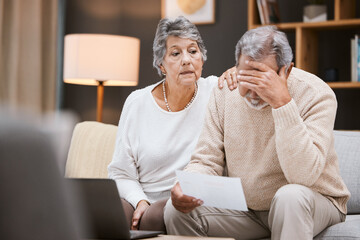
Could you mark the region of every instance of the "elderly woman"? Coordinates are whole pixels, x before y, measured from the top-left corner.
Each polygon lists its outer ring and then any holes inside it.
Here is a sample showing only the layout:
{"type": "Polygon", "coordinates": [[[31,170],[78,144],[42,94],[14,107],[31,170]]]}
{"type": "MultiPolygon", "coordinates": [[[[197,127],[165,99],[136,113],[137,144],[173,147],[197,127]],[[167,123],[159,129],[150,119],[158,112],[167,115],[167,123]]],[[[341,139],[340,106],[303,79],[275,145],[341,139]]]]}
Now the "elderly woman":
{"type": "MultiPolygon", "coordinates": [[[[153,45],[153,65],[164,79],[157,83],[131,93],[125,102],[119,123],[115,148],[113,159],[108,168],[109,177],[116,181],[120,195],[124,199],[123,204],[125,210],[131,218],[131,229],[164,230],[162,214],[162,209],[170,195],[170,191],[175,181],[175,170],[182,169],[189,162],[202,128],[206,106],[212,89],[218,81],[218,77],[212,76],[205,78],[201,77],[203,65],[206,59],[206,50],[202,39],[195,25],[183,17],[179,17],[174,20],[162,19],[158,25],[153,45]]],[[[219,79],[219,88],[222,85],[219,79]]]]}

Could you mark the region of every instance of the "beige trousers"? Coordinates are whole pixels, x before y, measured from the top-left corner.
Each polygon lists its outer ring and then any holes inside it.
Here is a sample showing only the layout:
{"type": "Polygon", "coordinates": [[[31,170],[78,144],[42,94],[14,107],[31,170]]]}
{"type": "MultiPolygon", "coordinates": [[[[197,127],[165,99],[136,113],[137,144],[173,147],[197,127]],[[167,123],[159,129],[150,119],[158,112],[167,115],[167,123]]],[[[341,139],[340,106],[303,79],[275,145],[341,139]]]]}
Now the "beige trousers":
{"type": "Polygon", "coordinates": [[[304,186],[295,184],[290,184],[282,187],[277,191],[271,203],[270,211],[256,211],[250,210],[247,212],[232,210],[219,209],[211,207],[199,207],[187,214],[182,213],[176,210],[173,206],[170,199],[167,203],[164,210],[164,217],[167,233],[173,235],[203,236],[216,237],[231,237],[237,239],[258,239],[271,237],[272,240],[281,239],[297,239],[302,240],[311,239],[323,230],[330,226],[345,220],[345,215],[340,212],[327,198],[316,192],[304,186]]]}

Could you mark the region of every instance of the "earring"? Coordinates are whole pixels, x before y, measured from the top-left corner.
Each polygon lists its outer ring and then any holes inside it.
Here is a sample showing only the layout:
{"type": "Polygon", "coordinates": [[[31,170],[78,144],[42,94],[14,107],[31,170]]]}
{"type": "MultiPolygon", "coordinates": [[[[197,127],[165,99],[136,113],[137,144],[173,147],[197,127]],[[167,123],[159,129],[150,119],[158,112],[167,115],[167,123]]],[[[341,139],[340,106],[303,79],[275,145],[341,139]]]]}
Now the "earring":
{"type": "Polygon", "coordinates": [[[166,76],[166,72],[163,66],[161,65],[160,64],[160,69],[162,73],[163,76],[166,76]]]}

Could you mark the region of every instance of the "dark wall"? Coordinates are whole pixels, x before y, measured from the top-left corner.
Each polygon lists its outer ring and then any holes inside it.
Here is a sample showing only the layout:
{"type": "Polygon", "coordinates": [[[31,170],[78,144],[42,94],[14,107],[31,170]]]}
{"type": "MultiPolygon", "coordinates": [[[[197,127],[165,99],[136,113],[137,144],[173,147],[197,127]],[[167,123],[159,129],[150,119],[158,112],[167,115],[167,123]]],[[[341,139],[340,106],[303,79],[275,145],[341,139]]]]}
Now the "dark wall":
{"type": "MultiPolygon", "coordinates": [[[[135,87],[105,87],[104,100],[103,122],[108,123],[117,124],[119,119],[123,104],[127,96],[134,90],[154,83],[161,80],[152,66],[152,44],[156,28],[158,23],[161,18],[161,0],[68,0],[66,3],[66,13],[65,34],[76,33],[99,33],[125,35],[139,38],[141,40],[139,81],[139,85],[135,87]]],[[[216,23],[209,25],[199,25],[198,27],[208,50],[208,61],[204,64],[203,76],[207,76],[211,74],[218,75],[230,67],[234,65],[234,53],[235,45],[240,37],[247,29],[247,1],[227,0],[225,1],[217,1],[216,6],[216,23]]],[[[96,87],[65,84],[64,89],[64,104],[63,108],[73,110],[79,114],[81,120],[96,120],[96,87]]]]}
{"type": "MultiPolygon", "coordinates": [[[[152,43],[157,25],[161,17],[161,0],[66,0],[65,34],[76,33],[100,33],[132,36],[141,39],[139,85],[135,87],[105,87],[103,115],[103,122],[117,124],[126,98],[133,90],[147,86],[161,80],[152,66],[152,43]]],[[[203,76],[214,75],[219,75],[225,70],[234,65],[234,54],[235,44],[247,29],[247,0],[216,0],[216,24],[198,25],[199,30],[203,38],[208,51],[208,59],[204,66],[203,76]]],[[[360,34],[357,29],[326,32],[319,32],[319,76],[324,79],[324,73],[327,68],[337,68],[340,81],[348,81],[350,77],[350,38],[356,33],[360,34]]],[[[79,114],[80,120],[96,120],[96,87],[65,84],[64,88],[62,108],[72,110],[79,114]]],[[[338,115],[336,120],[335,129],[360,129],[360,111],[356,111],[360,105],[360,89],[352,89],[350,90],[335,90],[339,102],[338,115]]],[[[279,0],[279,6],[282,20],[291,22],[302,21],[302,8],[308,1],[295,1],[279,0]]],[[[333,19],[333,0],[328,0],[328,18],[333,19]]],[[[290,43],[294,51],[295,41],[294,33],[288,32],[290,43]]],[[[359,15],[360,3],[357,7],[357,15],[359,15]]]]}

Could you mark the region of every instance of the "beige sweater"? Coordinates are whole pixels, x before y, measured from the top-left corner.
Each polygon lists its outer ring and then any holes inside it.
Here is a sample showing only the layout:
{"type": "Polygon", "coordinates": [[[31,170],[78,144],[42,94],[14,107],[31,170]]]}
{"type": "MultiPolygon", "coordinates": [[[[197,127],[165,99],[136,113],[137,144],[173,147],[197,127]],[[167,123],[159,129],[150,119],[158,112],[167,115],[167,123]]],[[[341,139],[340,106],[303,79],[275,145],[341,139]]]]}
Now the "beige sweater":
{"type": "Polygon", "coordinates": [[[273,109],[269,106],[261,110],[250,109],[237,90],[231,92],[226,86],[221,90],[215,87],[209,102],[204,126],[194,153],[190,162],[184,170],[189,171],[213,175],[222,175],[225,166],[227,166],[228,176],[241,178],[248,207],[254,210],[269,210],[271,201],[276,191],[281,187],[287,184],[300,184],[306,186],[330,199],[343,214],[347,212],[346,203],[349,198],[350,194],[340,175],[337,156],[334,147],[333,129],[337,106],[336,98],[329,86],[316,76],[299,69],[293,68],[288,79],[288,87],[292,100],[287,104],[277,109],[273,109]]]}

